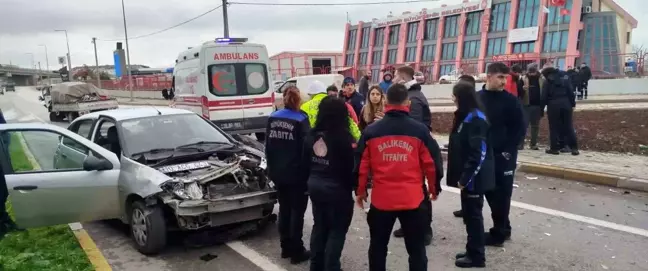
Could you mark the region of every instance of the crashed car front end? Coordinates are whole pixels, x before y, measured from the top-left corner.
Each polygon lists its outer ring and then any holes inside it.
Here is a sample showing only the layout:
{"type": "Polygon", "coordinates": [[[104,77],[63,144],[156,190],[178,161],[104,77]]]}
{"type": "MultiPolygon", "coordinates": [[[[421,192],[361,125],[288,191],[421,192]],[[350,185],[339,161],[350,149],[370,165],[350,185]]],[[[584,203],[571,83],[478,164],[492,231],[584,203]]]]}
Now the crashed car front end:
{"type": "Polygon", "coordinates": [[[181,230],[195,230],[208,227],[214,227],[242,222],[264,219],[270,216],[277,200],[276,192],[271,181],[267,178],[265,159],[244,152],[229,155],[225,157],[211,156],[207,159],[161,166],[154,169],[171,178],[160,185],[162,191],[155,195],[172,210],[176,218],[178,226],[181,230]]]}

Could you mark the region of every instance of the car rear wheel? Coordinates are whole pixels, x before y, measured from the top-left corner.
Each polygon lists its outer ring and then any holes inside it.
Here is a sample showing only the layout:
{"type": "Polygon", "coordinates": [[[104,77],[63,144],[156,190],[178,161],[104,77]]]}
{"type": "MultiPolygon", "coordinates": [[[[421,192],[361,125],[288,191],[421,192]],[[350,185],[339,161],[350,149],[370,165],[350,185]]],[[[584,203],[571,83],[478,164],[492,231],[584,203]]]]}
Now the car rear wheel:
{"type": "Polygon", "coordinates": [[[167,228],[162,209],[158,205],[147,207],[141,200],[133,203],[130,215],[131,234],[137,250],[141,253],[147,255],[157,254],[165,248],[167,240],[167,228]]]}

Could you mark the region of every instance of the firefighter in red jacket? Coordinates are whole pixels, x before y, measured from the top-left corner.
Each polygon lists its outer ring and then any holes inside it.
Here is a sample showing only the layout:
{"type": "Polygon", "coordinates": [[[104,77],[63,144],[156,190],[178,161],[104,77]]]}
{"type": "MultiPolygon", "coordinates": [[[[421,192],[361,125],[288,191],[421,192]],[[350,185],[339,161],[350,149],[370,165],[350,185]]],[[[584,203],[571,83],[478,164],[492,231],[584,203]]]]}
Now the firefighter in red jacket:
{"type": "Polygon", "coordinates": [[[371,171],[373,184],[371,205],[367,218],[370,230],[369,271],[385,271],[388,244],[395,221],[399,218],[404,234],[405,243],[409,256],[410,271],[427,270],[427,260],[424,236],[429,222],[427,218],[429,210],[424,203],[428,200],[436,200],[440,190],[437,186],[437,174],[444,174],[436,169],[435,163],[443,163],[433,159],[437,155],[438,146],[425,125],[409,117],[408,89],[402,84],[394,84],[387,90],[387,103],[383,119],[366,128],[358,144],[356,171],[359,183],[356,194],[356,203],[362,209],[367,198],[367,186],[368,176],[371,171]],[[426,178],[428,183],[427,192],[423,183],[426,178]]]}

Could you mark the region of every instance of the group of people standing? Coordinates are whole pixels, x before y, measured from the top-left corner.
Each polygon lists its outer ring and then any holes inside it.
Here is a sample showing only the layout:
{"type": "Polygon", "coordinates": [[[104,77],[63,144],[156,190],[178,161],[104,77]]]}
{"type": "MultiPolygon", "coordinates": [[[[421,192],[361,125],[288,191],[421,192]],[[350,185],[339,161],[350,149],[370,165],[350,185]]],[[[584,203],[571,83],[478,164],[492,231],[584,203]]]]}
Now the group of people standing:
{"type": "MultiPolygon", "coordinates": [[[[432,242],[432,203],[441,193],[441,181],[444,176],[443,161],[439,147],[431,132],[431,112],[427,101],[414,77],[414,70],[407,66],[398,68],[386,91],[379,86],[365,85],[361,77],[360,88],[365,94],[355,91],[355,80],[345,77],[341,91],[317,81],[308,86],[310,100],[302,104],[297,87],[290,88],[283,92],[285,108],[273,113],[269,118],[267,135],[281,135],[267,138],[265,142],[269,176],[275,184],[279,195],[279,227],[282,257],[298,263],[310,260],[310,270],[341,270],[340,259],[353,214],[354,204],[363,209],[371,193],[367,219],[370,233],[369,270],[386,270],[387,247],[391,236],[403,237],[409,256],[410,270],[427,270],[426,246],[432,242]],[[314,221],[309,251],[302,241],[304,216],[309,196],[311,201],[314,221]],[[400,221],[401,229],[392,232],[396,219],[400,221]]],[[[482,90],[477,93],[473,77],[464,77],[453,87],[453,100],[457,107],[449,146],[447,185],[461,188],[461,210],[454,213],[462,217],[468,234],[466,248],[456,255],[455,265],[459,267],[485,267],[485,246],[500,246],[512,236],[509,215],[518,145],[525,135],[526,121],[521,100],[504,89],[512,72],[503,62],[488,65],[487,81],[482,90]],[[482,211],[485,196],[491,208],[494,225],[488,232],[484,231],[482,211]]]]}

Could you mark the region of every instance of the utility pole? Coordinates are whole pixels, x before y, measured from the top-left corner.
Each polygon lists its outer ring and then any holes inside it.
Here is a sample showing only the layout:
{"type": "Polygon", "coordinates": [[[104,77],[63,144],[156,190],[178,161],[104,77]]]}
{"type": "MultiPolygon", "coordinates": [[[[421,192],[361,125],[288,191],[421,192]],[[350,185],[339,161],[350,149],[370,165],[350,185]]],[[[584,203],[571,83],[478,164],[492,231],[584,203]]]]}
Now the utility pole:
{"type": "Polygon", "coordinates": [[[228,5],[227,0],[222,0],[223,19],[224,23],[224,38],[229,38],[229,30],[228,15],[227,11],[228,5]]]}
{"type": "Polygon", "coordinates": [[[95,75],[97,78],[97,87],[100,88],[101,88],[101,82],[99,70],[98,57],[97,52],[96,39],[98,38],[94,37],[92,38],[92,42],[94,45],[94,50],[96,66],[95,69],[95,75]]]}
{"type": "Polygon", "coordinates": [[[126,20],[125,9],[124,0],[122,0],[122,9],[123,17],[124,29],[125,37],[127,60],[127,66],[126,66],[129,83],[130,101],[134,101],[133,84],[131,70],[129,47],[127,31],[127,25],[126,20]]]}
{"type": "Polygon", "coordinates": [[[46,71],[48,71],[48,77],[47,75],[48,80],[48,84],[51,85],[51,75],[50,77],[49,72],[50,72],[49,67],[48,53],[47,46],[44,44],[39,46],[43,46],[45,49],[46,66],[46,71]]]}
{"type": "MultiPolygon", "coordinates": [[[[38,64],[39,74],[39,81],[42,81],[42,72],[40,63],[41,63],[39,60],[38,64]]],[[[41,83],[42,85],[42,82],[41,83]]]]}

